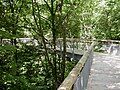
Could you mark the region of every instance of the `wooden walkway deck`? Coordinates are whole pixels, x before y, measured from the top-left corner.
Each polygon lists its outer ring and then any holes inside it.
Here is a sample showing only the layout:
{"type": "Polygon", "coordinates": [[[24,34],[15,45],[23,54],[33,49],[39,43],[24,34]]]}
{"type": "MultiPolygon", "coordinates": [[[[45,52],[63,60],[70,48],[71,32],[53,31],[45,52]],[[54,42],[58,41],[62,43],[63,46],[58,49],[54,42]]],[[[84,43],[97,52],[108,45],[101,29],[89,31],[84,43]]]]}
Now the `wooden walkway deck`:
{"type": "Polygon", "coordinates": [[[91,72],[89,78],[87,90],[120,90],[120,55],[118,56],[107,54],[105,54],[95,53],[92,67],[91,68],[91,72]]]}

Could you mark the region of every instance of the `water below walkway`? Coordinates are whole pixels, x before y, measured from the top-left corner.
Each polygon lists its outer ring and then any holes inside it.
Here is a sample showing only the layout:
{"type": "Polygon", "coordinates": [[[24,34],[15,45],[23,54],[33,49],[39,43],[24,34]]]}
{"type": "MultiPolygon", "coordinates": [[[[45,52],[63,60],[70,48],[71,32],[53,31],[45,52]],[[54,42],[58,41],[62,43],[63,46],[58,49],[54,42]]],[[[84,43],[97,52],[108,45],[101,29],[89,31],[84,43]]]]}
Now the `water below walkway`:
{"type": "Polygon", "coordinates": [[[92,66],[91,68],[91,72],[89,78],[87,90],[120,90],[120,55],[117,56],[113,54],[111,55],[109,54],[95,53],[92,66]]]}

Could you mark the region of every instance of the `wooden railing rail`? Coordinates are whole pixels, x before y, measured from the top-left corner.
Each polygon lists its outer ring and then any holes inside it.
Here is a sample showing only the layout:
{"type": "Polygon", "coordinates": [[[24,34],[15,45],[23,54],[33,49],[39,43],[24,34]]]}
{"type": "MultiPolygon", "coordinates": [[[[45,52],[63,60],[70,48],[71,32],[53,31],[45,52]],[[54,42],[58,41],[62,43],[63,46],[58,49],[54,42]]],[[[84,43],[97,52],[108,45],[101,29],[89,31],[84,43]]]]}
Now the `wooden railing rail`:
{"type": "MultiPolygon", "coordinates": [[[[120,43],[120,40],[108,40],[102,39],[104,40],[98,39],[87,39],[83,40],[85,39],[75,38],[66,38],[66,41],[70,41],[71,43],[71,41],[78,42],[94,42],[92,41],[99,42],[107,42],[116,43],[120,43]]],[[[60,39],[62,42],[62,38],[58,38],[58,42],[60,39]]],[[[50,40],[51,40],[51,39],[50,38],[50,40]]]]}
{"type": "Polygon", "coordinates": [[[74,90],[73,86],[74,87],[73,85],[75,84],[75,83],[78,77],[81,73],[84,67],[86,62],[87,62],[88,59],[90,54],[92,53],[94,45],[95,45],[95,41],[94,43],[92,43],[89,49],[85,52],[83,56],[76,65],[65,79],[62,84],[61,84],[57,90],[74,90]]]}

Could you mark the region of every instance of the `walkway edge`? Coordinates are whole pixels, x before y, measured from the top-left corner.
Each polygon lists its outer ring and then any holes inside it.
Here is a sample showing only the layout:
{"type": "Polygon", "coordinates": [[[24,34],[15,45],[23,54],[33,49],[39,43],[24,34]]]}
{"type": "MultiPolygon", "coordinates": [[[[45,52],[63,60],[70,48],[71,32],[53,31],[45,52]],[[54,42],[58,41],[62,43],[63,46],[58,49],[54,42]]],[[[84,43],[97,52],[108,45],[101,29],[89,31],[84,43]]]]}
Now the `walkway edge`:
{"type": "Polygon", "coordinates": [[[83,69],[85,64],[88,59],[89,56],[92,51],[95,44],[95,42],[93,42],[90,47],[84,54],[83,56],[76,65],[65,79],[62,84],[61,84],[57,90],[71,90],[72,88],[72,87],[77,79],[77,78],[81,73],[82,69],[83,69]]]}

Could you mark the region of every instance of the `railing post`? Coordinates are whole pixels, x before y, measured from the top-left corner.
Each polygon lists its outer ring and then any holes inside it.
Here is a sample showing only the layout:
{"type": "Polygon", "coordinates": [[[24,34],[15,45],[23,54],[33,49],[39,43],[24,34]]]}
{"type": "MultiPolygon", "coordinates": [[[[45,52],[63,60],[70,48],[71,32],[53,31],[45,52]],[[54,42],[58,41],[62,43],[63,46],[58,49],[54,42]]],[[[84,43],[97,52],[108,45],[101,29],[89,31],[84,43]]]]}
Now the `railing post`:
{"type": "Polygon", "coordinates": [[[2,38],[0,38],[0,46],[2,46],[2,38]]]}
{"type": "Polygon", "coordinates": [[[118,47],[117,54],[115,55],[119,55],[120,53],[120,43],[118,43],[118,47]]]}
{"type": "Polygon", "coordinates": [[[78,40],[76,43],[77,50],[78,48],[79,44],[78,46],[78,40]]]}
{"type": "Polygon", "coordinates": [[[63,56],[62,53],[62,41],[59,41],[60,47],[60,52],[61,58],[63,56]]]}
{"type": "Polygon", "coordinates": [[[74,50],[75,46],[74,45],[74,40],[72,43],[72,56],[74,60],[74,50]]]}

